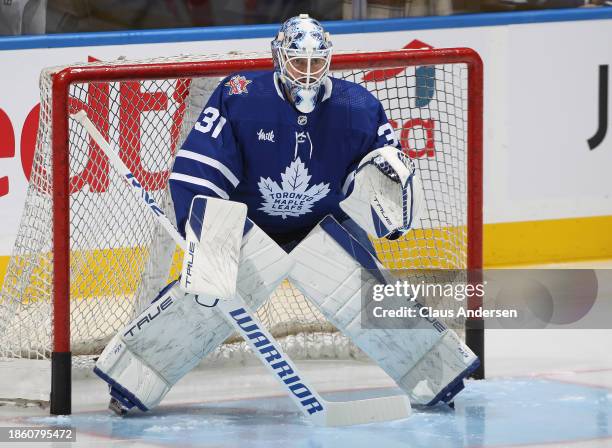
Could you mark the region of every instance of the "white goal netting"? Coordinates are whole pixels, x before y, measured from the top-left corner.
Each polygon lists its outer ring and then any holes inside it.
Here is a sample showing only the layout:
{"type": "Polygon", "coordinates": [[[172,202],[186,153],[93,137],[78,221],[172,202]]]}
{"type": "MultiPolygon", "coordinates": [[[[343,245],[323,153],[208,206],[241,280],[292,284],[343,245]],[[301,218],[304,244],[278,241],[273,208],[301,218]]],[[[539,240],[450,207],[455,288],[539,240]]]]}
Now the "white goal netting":
{"type": "MultiPolygon", "coordinates": [[[[64,144],[70,160],[70,314],[72,350],[76,360],[96,356],[114,334],[157,294],[160,288],[178,275],[180,255],[152,218],[78,123],[70,119],[68,141],[64,144]]],[[[390,68],[334,71],[331,75],[360,83],[380,99],[405,150],[415,159],[424,185],[426,203],[415,230],[399,241],[374,241],[379,257],[389,268],[465,268],[467,261],[467,64],[454,63],[423,66],[417,61],[390,68]]],[[[213,59],[244,61],[244,70],[248,70],[250,60],[262,55],[226,55],[216,56],[92,63],[87,66],[125,66],[156,67],[157,79],[149,79],[146,70],[132,78],[109,82],[93,79],[71,85],[69,92],[69,107],[71,114],[83,108],[104,137],[118,147],[123,160],[145,187],[167,211],[173,210],[166,186],[174,155],[220,77],[163,75],[163,66],[182,64],[190,74],[197,63],[213,59]]],[[[53,185],[51,181],[53,128],[52,123],[52,79],[58,68],[42,72],[40,122],[27,199],[15,245],[0,293],[0,358],[48,359],[52,350],[52,295],[54,290],[52,232],[53,185]]],[[[341,358],[362,356],[286,281],[257,313],[293,358],[341,358]]],[[[245,346],[234,338],[212,355],[216,359],[243,359],[245,346]]]]}

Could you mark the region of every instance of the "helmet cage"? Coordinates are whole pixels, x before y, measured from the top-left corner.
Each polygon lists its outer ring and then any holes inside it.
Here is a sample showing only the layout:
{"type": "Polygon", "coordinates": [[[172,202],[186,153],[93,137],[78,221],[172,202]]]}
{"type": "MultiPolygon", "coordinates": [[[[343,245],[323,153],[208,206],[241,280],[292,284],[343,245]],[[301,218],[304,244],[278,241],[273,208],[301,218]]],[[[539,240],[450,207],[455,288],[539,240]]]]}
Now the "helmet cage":
{"type": "Polygon", "coordinates": [[[300,50],[278,46],[278,52],[279,66],[282,76],[294,86],[302,88],[315,88],[319,86],[327,76],[329,72],[332,48],[309,51],[300,50]]]}

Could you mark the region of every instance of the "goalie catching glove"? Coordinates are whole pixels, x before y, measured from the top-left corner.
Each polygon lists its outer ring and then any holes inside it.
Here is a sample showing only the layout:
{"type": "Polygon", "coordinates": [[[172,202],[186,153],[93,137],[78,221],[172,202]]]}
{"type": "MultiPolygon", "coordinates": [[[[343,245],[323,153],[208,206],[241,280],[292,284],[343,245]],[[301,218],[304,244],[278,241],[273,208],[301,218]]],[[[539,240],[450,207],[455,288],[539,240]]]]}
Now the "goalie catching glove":
{"type": "Polygon", "coordinates": [[[340,207],[364,230],[373,237],[379,238],[396,239],[411,229],[416,218],[418,208],[423,199],[422,187],[414,164],[410,158],[394,147],[386,146],[371,152],[361,160],[355,172],[354,185],[352,193],[340,203],[340,207]]]}

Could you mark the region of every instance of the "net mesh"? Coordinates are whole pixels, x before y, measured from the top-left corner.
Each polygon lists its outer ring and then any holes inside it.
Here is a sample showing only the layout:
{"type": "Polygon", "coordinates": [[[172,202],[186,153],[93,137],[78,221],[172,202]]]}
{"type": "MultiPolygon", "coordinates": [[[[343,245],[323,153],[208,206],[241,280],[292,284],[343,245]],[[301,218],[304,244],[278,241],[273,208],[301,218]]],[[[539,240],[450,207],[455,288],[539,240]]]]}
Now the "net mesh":
{"type": "MultiPolygon", "coordinates": [[[[136,196],[123,185],[123,180],[81,126],[70,118],[68,146],[70,165],[70,314],[72,351],[77,361],[98,354],[113,335],[156,296],[159,289],[178,274],[181,255],[136,196]]],[[[332,76],[362,84],[380,100],[405,151],[414,158],[424,186],[426,202],[414,230],[398,241],[377,240],[373,242],[383,264],[394,269],[433,268],[466,268],[467,253],[467,66],[461,63],[430,66],[408,65],[390,69],[332,71],[332,76]]],[[[117,82],[91,81],[70,86],[69,108],[72,114],[83,108],[104,137],[119,151],[123,161],[167,212],[173,209],[166,185],[173,158],[220,77],[179,78],[162,76],[154,80],[133,79],[117,82]]],[[[51,151],[52,76],[60,69],[47,69],[41,75],[40,121],[26,202],[16,242],[0,294],[0,358],[49,359],[51,351],[53,285],[51,151]]],[[[360,353],[288,282],[284,282],[257,314],[293,358],[334,358],[361,357],[360,353]]],[[[243,358],[248,350],[235,336],[209,357],[214,360],[243,358]]],[[[219,59],[249,60],[259,55],[224,55],[141,61],[149,66],[219,59]]],[[[123,65],[128,60],[94,64],[123,65]]]]}

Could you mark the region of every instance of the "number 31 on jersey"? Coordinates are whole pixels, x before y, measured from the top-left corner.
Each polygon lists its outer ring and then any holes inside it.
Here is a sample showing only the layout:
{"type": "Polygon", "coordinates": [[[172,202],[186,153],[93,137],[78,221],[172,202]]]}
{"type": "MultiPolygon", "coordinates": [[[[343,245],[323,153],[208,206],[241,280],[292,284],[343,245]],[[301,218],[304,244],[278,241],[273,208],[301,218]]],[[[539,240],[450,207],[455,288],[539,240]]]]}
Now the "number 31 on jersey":
{"type": "Polygon", "coordinates": [[[393,128],[390,123],[385,123],[379,127],[377,132],[378,136],[382,136],[384,135],[390,146],[398,147],[398,141],[395,135],[395,132],[393,128]]]}
{"type": "Polygon", "coordinates": [[[220,115],[219,110],[213,107],[208,107],[203,111],[203,115],[200,121],[196,122],[194,126],[195,129],[205,134],[209,132],[215,127],[211,135],[212,138],[217,138],[226,122],[226,119],[220,115]]]}

